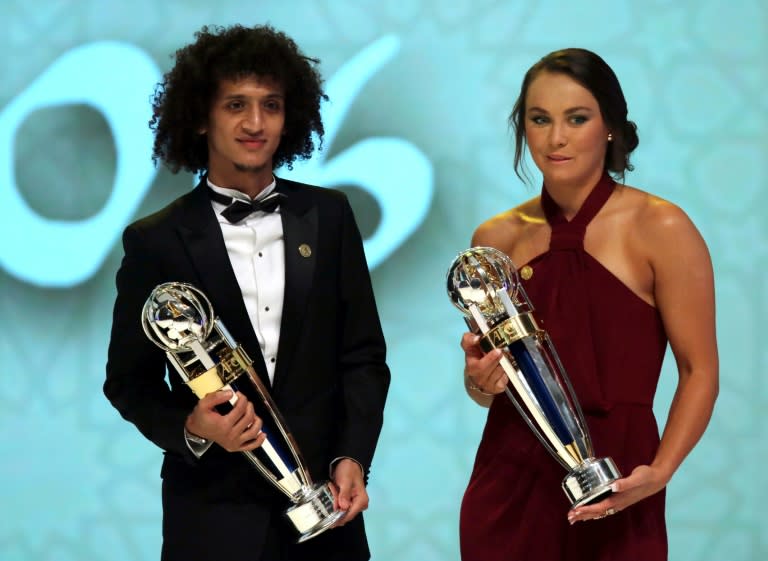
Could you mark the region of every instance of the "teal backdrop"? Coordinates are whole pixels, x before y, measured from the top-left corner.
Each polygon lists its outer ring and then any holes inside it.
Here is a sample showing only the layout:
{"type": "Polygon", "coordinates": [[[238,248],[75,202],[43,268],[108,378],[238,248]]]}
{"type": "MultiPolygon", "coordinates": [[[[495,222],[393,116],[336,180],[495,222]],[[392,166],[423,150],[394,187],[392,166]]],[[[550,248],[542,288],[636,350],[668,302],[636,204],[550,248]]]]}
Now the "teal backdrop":
{"type": "MultiPolygon", "coordinates": [[[[768,346],[761,342],[768,305],[768,248],[765,152],[768,148],[768,79],[766,63],[768,5],[762,0],[595,0],[584,2],[552,0],[202,1],[113,0],[109,2],[4,0],[0,6],[2,74],[0,95],[0,558],[4,561],[146,561],[157,559],[160,541],[159,452],[116,414],[101,393],[121,230],[129,221],[159,208],[191,187],[195,178],[152,166],[148,97],[177,50],[204,24],[270,23],[292,35],[307,53],[320,58],[331,100],[324,109],[328,132],[324,152],[285,175],[347,191],[362,229],[388,345],[393,377],[382,436],[372,470],[368,527],[375,561],[458,561],[458,511],[486,413],[467,398],[462,388],[461,317],[446,298],[444,276],[454,255],[467,247],[475,225],[539,192],[539,177],[526,186],[512,172],[513,147],[506,122],[525,70],[549,50],[580,45],[600,53],[619,75],[641,138],[627,182],[680,204],[695,221],[710,246],[715,267],[722,388],[710,429],[670,483],[668,506],[671,561],[755,561],[768,559],[767,489],[768,346]]],[[[666,361],[655,408],[663,425],[677,378],[672,357],[666,361]]]]}

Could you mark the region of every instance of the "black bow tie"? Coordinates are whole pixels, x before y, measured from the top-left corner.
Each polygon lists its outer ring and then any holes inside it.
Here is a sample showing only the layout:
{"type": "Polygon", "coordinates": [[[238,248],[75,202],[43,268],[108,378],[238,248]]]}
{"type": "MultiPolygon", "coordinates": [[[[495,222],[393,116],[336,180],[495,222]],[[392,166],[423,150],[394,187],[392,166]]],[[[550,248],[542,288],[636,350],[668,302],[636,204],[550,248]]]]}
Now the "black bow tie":
{"type": "Polygon", "coordinates": [[[209,188],[209,194],[211,199],[227,206],[220,214],[232,224],[239,222],[254,212],[261,211],[268,213],[274,212],[282,200],[286,198],[285,194],[278,192],[273,192],[262,199],[254,201],[245,201],[240,199],[236,199],[219,193],[209,188]]]}

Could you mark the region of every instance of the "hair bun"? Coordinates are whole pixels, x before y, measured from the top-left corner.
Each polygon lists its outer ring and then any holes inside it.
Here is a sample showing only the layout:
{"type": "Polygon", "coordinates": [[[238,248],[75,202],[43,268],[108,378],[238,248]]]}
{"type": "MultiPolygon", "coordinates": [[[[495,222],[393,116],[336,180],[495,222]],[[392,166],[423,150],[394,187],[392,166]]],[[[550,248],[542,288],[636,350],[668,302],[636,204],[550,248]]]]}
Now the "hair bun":
{"type": "Polygon", "coordinates": [[[624,142],[628,161],[629,154],[636,149],[639,143],[639,138],[637,132],[637,125],[633,121],[627,120],[624,124],[623,130],[624,142]]]}

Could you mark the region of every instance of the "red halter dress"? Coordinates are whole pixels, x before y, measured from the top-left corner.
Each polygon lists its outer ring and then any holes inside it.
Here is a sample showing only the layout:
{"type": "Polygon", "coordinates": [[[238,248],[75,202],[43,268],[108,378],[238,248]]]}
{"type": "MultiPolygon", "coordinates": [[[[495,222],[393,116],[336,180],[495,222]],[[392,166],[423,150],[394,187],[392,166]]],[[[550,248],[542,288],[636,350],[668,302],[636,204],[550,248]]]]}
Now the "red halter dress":
{"type": "MultiPolygon", "coordinates": [[[[616,183],[606,175],[598,182],[574,218],[568,222],[544,187],[541,202],[552,231],[549,250],[527,263],[534,274],[523,282],[540,326],[548,332],[571,381],[585,415],[596,457],[611,456],[625,477],[638,465],[651,463],[659,446],[659,433],[652,406],[668,339],[657,309],[647,304],[583,249],[585,229],[613,192],[616,183]]],[[[570,505],[560,485],[567,471],[545,450],[505,394],[498,395],[492,403],[461,508],[460,531],[462,561],[666,561],[667,547],[663,491],[605,519],[569,524],[566,518],[570,505]]]]}

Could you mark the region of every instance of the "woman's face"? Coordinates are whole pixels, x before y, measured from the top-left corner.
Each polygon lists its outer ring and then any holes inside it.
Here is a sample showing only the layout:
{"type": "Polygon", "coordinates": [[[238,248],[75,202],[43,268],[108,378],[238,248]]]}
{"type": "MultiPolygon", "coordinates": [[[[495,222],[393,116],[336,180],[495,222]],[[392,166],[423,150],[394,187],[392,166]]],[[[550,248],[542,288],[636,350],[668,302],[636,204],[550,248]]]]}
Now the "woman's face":
{"type": "Polygon", "coordinates": [[[563,184],[577,187],[594,185],[603,173],[609,132],[603,120],[598,102],[588,90],[564,73],[541,72],[530,84],[525,99],[525,134],[530,153],[536,165],[542,173],[547,185],[563,184]]]}

